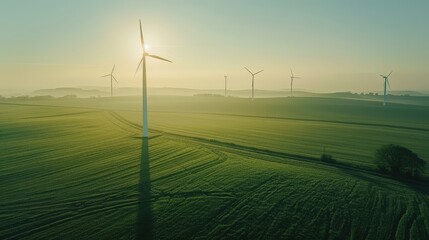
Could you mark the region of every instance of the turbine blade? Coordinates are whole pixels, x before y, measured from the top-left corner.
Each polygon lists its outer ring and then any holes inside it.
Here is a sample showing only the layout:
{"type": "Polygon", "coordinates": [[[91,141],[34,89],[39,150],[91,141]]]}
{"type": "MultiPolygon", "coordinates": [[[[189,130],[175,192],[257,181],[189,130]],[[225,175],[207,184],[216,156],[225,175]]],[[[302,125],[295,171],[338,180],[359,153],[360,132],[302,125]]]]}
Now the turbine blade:
{"type": "Polygon", "coordinates": [[[292,77],[295,79],[301,79],[301,77],[292,77]]]}
{"type": "Polygon", "coordinates": [[[391,90],[390,84],[388,79],[386,79],[387,81],[387,85],[388,83],[389,90],[391,90]]]}
{"type": "Polygon", "coordinates": [[[265,70],[261,70],[257,72],[253,75],[256,75],[264,71],[265,70]]]}
{"type": "Polygon", "coordinates": [[[117,79],[112,75],[112,77],[116,82],[117,83],[118,83],[117,79]]]}
{"type": "Polygon", "coordinates": [[[294,77],[292,69],[290,68],[292,78],[293,77],[294,77]]]}
{"type": "Polygon", "coordinates": [[[134,79],[139,69],[141,64],[142,64],[143,60],[143,56],[139,63],[134,75],[133,79],[134,79]]]}
{"type": "Polygon", "coordinates": [[[112,75],[115,68],[115,63],[112,69],[111,73],[112,75]]]}
{"type": "Polygon", "coordinates": [[[251,75],[254,75],[248,68],[244,67],[251,75]]]}
{"type": "Polygon", "coordinates": [[[158,56],[156,55],[151,55],[149,54],[146,56],[161,60],[166,61],[171,63],[173,62],[169,60],[158,56]]]}
{"type": "Polygon", "coordinates": [[[386,76],[379,74],[381,77],[386,78],[386,76]]]}
{"type": "Polygon", "coordinates": [[[141,41],[141,45],[143,49],[144,52],[144,41],[142,29],[141,19],[139,19],[140,27],[140,31],[141,41]]]}
{"type": "Polygon", "coordinates": [[[386,76],[389,77],[392,73],[393,71],[392,71],[386,76]]]}
{"type": "Polygon", "coordinates": [[[107,77],[111,75],[112,74],[109,74],[101,76],[102,77],[107,77]]]}

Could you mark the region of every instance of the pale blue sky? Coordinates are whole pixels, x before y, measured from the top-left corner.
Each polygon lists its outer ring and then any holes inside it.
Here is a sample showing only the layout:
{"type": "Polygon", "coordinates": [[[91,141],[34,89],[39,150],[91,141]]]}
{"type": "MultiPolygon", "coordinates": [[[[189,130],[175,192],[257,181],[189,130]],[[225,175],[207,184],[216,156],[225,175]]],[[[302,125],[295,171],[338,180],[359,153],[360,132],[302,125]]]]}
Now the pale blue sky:
{"type": "Polygon", "coordinates": [[[304,78],[296,82],[295,87],[319,92],[332,91],[382,91],[382,80],[377,74],[394,70],[391,79],[392,90],[429,90],[429,1],[423,0],[408,1],[388,0],[339,1],[301,0],[288,1],[224,0],[103,1],[13,0],[2,0],[0,10],[0,88],[39,88],[73,86],[99,86],[108,85],[107,81],[97,77],[109,72],[113,63],[117,64],[117,77],[121,86],[140,86],[138,79],[132,79],[140,54],[138,30],[138,19],[142,18],[146,42],[153,53],[173,60],[173,64],[149,60],[148,66],[149,86],[154,87],[222,88],[224,74],[230,75],[230,88],[239,89],[250,88],[250,78],[243,66],[256,70],[266,69],[256,80],[256,89],[284,89],[289,87],[289,67],[304,78]]]}

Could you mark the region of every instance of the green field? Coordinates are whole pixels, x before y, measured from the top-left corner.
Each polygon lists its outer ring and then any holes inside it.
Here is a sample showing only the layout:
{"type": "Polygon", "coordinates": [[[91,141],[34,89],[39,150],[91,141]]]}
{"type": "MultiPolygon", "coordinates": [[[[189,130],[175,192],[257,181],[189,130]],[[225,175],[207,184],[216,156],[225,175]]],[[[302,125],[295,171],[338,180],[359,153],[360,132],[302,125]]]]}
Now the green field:
{"type": "MultiPolygon", "coordinates": [[[[394,179],[377,172],[373,163],[374,150],[383,144],[394,143],[408,147],[425,160],[429,160],[429,108],[420,102],[414,105],[411,100],[391,104],[384,108],[377,101],[325,98],[278,98],[250,100],[238,98],[157,96],[149,99],[150,138],[147,142],[140,139],[141,125],[140,97],[128,97],[0,102],[0,192],[0,239],[126,239],[155,237],[163,239],[429,239],[429,183],[394,179]],[[337,160],[339,164],[328,164],[317,160],[324,150],[337,160]]],[[[429,166],[426,165],[425,181],[429,175],[429,166]]]]}

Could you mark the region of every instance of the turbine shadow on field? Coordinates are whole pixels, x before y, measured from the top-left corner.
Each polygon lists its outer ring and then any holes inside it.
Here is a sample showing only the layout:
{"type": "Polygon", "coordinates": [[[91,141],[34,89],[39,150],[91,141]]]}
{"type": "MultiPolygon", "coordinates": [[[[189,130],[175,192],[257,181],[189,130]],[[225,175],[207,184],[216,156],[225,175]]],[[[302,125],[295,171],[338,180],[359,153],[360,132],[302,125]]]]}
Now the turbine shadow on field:
{"type": "Polygon", "coordinates": [[[142,139],[141,156],[140,166],[139,187],[139,203],[137,216],[136,227],[136,239],[153,239],[153,216],[151,202],[152,197],[151,192],[151,187],[149,162],[149,141],[146,137],[142,139]]]}

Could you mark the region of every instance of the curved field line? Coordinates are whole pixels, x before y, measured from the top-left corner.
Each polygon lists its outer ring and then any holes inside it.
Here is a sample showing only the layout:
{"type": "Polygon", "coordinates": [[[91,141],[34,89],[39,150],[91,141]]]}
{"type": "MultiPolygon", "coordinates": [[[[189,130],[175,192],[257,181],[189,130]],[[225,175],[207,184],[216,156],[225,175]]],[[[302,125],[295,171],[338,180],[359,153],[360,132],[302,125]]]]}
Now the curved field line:
{"type": "Polygon", "coordinates": [[[138,129],[136,130],[141,130],[142,126],[138,124],[132,122],[126,119],[115,112],[109,111],[108,113],[116,120],[125,125],[131,128],[138,129]]]}
{"type": "Polygon", "coordinates": [[[37,119],[46,118],[61,117],[66,116],[79,115],[83,114],[99,112],[100,111],[81,111],[83,112],[68,113],[53,115],[40,116],[30,117],[20,118],[23,119],[37,119]]]}
{"type": "MultiPolygon", "coordinates": [[[[360,172],[374,176],[392,179],[398,179],[388,175],[384,174],[376,171],[376,170],[355,165],[349,165],[351,164],[336,162],[338,163],[330,163],[322,162],[319,158],[283,152],[279,152],[267,149],[263,149],[249,146],[240,145],[232,143],[198,137],[189,136],[173,133],[165,132],[161,132],[166,136],[175,138],[179,138],[183,140],[193,141],[201,144],[205,144],[217,146],[222,148],[222,150],[232,152],[237,151],[275,157],[282,159],[286,159],[294,161],[311,163],[326,167],[330,167],[339,168],[345,170],[345,171],[360,172]]],[[[398,180],[407,182],[418,185],[425,186],[429,188],[429,184],[424,181],[418,181],[402,178],[398,180]]],[[[260,160],[281,163],[285,163],[282,161],[277,161],[274,159],[271,160],[267,159],[262,159],[260,160]]]]}
{"type": "MultiPolygon", "coordinates": [[[[141,125],[132,122],[126,119],[115,112],[110,111],[109,114],[121,123],[126,125],[135,129],[141,130],[141,125]]],[[[227,155],[221,152],[216,150],[212,147],[206,146],[206,149],[212,152],[217,158],[215,162],[213,164],[209,162],[210,163],[202,164],[205,165],[211,165],[209,166],[217,165],[227,160],[227,155]]],[[[183,169],[187,174],[188,175],[192,175],[194,170],[192,169],[196,168],[200,168],[201,166],[199,165],[195,167],[191,168],[187,168],[177,163],[173,163],[177,166],[183,169]]],[[[209,184],[225,192],[228,192],[222,188],[211,182],[204,180],[207,184],[209,184]]],[[[167,178],[171,177],[171,175],[170,175],[162,177],[163,178],[167,178]]],[[[161,179],[156,179],[153,181],[157,181],[161,179]]],[[[156,130],[155,130],[157,132],[161,132],[156,130]]]]}
{"type": "Polygon", "coordinates": [[[35,107],[39,107],[58,108],[64,108],[81,109],[100,110],[104,110],[100,108],[91,107],[73,106],[52,105],[46,104],[47,105],[42,104],[38,104],[22,103],[4,102],[0,102],[0,105],[11,105],[16,106],[35,107]]]}
{"type": "Polygon", "coordinates": [[[254,118],[266,119],[289,120],[294,121],[315,122],[330,123],[350,125],[366,126],[377,127],[389,128],[409,130],[422,131],[429,132],[429,129],[425,128],[410,127],[404,126],[386,124],[368,123],[357,122],[341,121],[330,120],[316,119],[296,118],[280,117],[268,116],[246,115],[235,114],[219,113],[196,112],[185,112],[165,111],[152,111],[150,112],[167,113],[171,113],[180,114],[184,113],[189,114],[202,114],[206,115],[225,116],[239,117],[254,118]]]}
{"type": "MultiPolygon", "coordinates": [[[[196,137],[173,133],[152,129],[149,130],[158,132],[164,136],[172,138],[177,138],[182,140],[186,140],[196,142],[202,144],[210,145],[220,147],[225,151],[231,151],[231,150],[268,156],[304,162],[321,165],[321,166],[330,167],[340,168],[346,170],[357,171],[364,172],[368,174],[386,178],[393,178],[389,176],[375,171],[369,168],[366,168],[354,165],[350,165],[343,163],[329,163],[321,162],[318,158],[314,157],[307,156],[283,152],[279,152],[267,149],[263,149],[249,146],[240,145],[233,143],[199,137],[196,137]]],[[[128,120],[116,113],[110,112],[112,114],[122,123],[126,124],[135,128],[141,129],[141,126],[132,122],[128,120]]],[[[268,161],[280,163],[284,163],[281,161],[263,159],[264,161],[268,161]]]]}
{"type": "MultiPolygon", "coordinates": [[[[339,124],[351,125],[366,126],[379,127],[388,128],[409,130],[429,132],[429,128],[423,128],[411,127],[395,125],[387,124],[368,123],[356,122],[342,121],[328,120],[318,119],[296,118],[279,117],[269,116],[245,115],[236,114],[220,113],[196,112],[189,112],[183,111],[185,112],[169,111],[150,111],[148,112],[169,113],[175,113],[179,114],[183,113],[188,114],[197,114],[225,116],[245,117],[250,118],[272,119],[285,120],[297,121],[314,122],[332,123],[339,124]]],[[[35,104],[19,103],[10,103],[0,102],[0,104],[9,105],[27,106],[50,107],[72,108],[77,109],[83,109],[112,110],[108,109],[85,107],[68,106],[50,105],[35,104]]],[[[126,112],[139,112],[141,111],[135,110],[120,110],[126,112]]]]}
{"type": "MultiPolygon", "coordinates": [[[[386,178],[395,179],[394,177],[378,172],[373,169],[354,165],[350,165],[345,163],[329,163],[321,162],[318,158],[314,157],[307,156],[283,152],[279,152],[267,149],[263,149],[249,146],[240,145],[232,143],[199,137],[188,136],[179,134],[162,131],[154,129],[149,129],[153,132],[156,132],[168,137],[179,138],[183,140],[188,140],[204,144],[221,147],[226,151],[232,151],[232,150],[268,156],[287,159],[301,162],[305,162],[315,164],[326,167],[332,167],[350,171],[362,172],[369,175],[381,177],[386,178]]],[[[118,120],[119,118],[123,123],[134,127],[135,128],[141,129],[141,125],[132,122],[128,120],[116,113],[112,112],[118,120]]],[[[428,182],[412,181],[414,180],[401,179],[401,181],[409,182],[415,184],[429,187],[428,182]]],[[[263,159],[264,161],[268,161],[280,163],[284,163],[281,161],[263,159]]]]}
{"type": "MultiPolygon", "coordinates": [[[[233,143],[223,142],[215,140],[188,136],[172,133],[170,133],[154,129],[150,129],[151,131],[166,135],[184,138],[196,141],[219,146],[231,149],[239,150],[247,152],[251,152],[259,154],[268,155],[283,158],[287,158],[293,160],[304,161],[322,165],[353,170],[358,170],[363,171],[372,175],[376,175],[382,177],[393,178],[384,174],[378,173],[371,169],[348,165],[341,163],[332,164],[320,162],[318,158],[311,157],[275,151],[247,146],[238,145],[233,143]]],[[[321,122],[343,124],[380,127],[401,129],[421,131],[429,131],[429,129],[423,128],[417,128],[393,125],[387,125],[372,123],[348,122],[344,121],[323,120],[311,119],[289,118],[262,116],[257,116],[234,114],[210,113],[180,112],[168,111],[152,111],[150,112],[171,113],[177,113],[214,115],[225,116],[247,117],[250,118],[273,119],[314,122],[321,122]]],[[[108,111],[110,115],[123,124],[135,129],[140,130],[142,126],[124,118],[115,112],[111,111],[108,111]]],[[[44,105],[12,103],[6,103],[0,102],[0,104],[13,105],[47,107],[56,107],[80,109],[88,109],[95,110],[93,109],[104,110],[97,108],[91,108],[67,106],[44,105]]],[[[126,112],[138,112],[140,111],[128,110],[122,110],[126,112]]],[[[115,122],[114,124],[120,127],[115,122]]]]}

